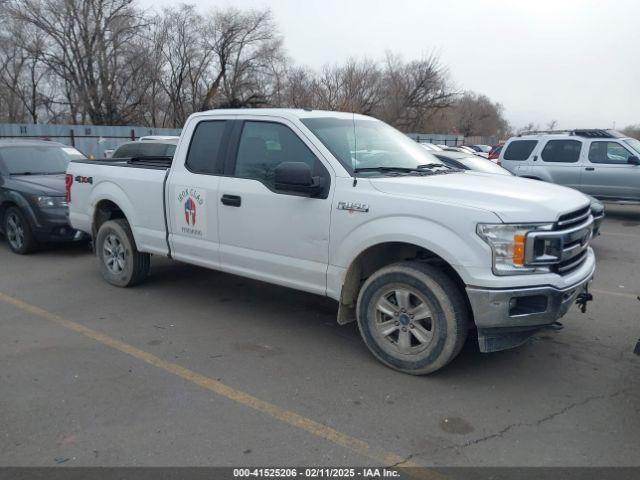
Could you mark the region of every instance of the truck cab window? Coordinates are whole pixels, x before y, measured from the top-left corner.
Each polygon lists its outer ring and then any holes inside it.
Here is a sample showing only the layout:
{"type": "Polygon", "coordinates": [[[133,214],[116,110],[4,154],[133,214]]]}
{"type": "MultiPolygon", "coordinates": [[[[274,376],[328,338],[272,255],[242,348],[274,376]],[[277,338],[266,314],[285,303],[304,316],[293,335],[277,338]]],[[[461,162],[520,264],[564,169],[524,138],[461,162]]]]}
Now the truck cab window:
{"type": "Polygon", "coordinates": [[[202,121],[197,125],[192,137],[185,164],[188,170],[194,173],[207,174],[220,174],[221,170],[218,166],[218,158],[227,121],[202,121]]]}
{"type": "Polygon", "coordinates": [[[323,168],[315,156],[296,134],[285,125],[273,122],[247,121],[244,125],[239,144],[234,174],[237,177],[257,179],[273,189],[275,170],[281,162],[303,162],[308,164],[314,174],[318,174],[319,170],[323,168]]]}

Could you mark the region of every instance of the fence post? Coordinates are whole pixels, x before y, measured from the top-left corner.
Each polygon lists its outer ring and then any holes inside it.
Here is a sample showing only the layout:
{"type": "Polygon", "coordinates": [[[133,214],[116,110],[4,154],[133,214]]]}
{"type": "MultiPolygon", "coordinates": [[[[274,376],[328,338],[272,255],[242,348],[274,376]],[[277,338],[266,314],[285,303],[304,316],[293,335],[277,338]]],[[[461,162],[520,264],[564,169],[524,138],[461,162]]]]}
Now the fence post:
{"type": "Polygon", "coordinates": [[[131,140],[134,141],[135,141],[135,130],[133,129],[131,129],[131,140]]]}
{"type": "Polygon", "coordinates": [[[70,129],[70,142],[72,147],[75,147],[75,137],[74,130],[72,129],[70,129]]]}

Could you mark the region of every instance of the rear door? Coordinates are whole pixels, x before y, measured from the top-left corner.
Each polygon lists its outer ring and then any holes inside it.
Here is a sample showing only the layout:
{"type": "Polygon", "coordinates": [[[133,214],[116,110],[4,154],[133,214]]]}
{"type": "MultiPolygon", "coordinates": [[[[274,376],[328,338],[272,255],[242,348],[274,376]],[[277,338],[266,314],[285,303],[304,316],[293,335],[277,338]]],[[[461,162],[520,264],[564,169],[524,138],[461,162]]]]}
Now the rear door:
{"type": "Polygon", "coordinates": [[[637,155],[617,141],[599,140],[592,140],[589,146],[586,164],[585,163],[582,175],[582,184],[581,188],[584,192],[596,197],[604,199],[631,200],[640,200],[640,166],[629,164],[628,158],[637,155]]]}
{"type": "Polygon", "coordinates": [[[191,138],[188,145],[183,142],[178,146],[165,192],[170,245],[174,259],[214,268],[219,267],[218,193],[223,167],[223,162],[233,127],[233,117],[216,117],[207,119],[195,119],[185,128],[184,139],[191,138]]]}
{"type": "Polygon", "coordinates": [[[562,185],[574,188],[580,188],[582,141],[571,139],[550,139],[543,145],[539,155],[535,156],[531,166],[531,176],[562,185]]]}
{"type": "Polygon", "coordinates": [[[292,123],[279,118],[255,117],[242,122],[236,151],[229,155],[230,162],[220,182],[218,196],[221,269],[235,273],[320,294],[326,294],[326,274],[328,262],[332,182],[331,168],[315,147],[292,123]],[[310,166],[314,176],[324,177],[325,191],[319,198],[309,198],[275,190],[274,171],[281,162],[305,162],[310,166]]]}

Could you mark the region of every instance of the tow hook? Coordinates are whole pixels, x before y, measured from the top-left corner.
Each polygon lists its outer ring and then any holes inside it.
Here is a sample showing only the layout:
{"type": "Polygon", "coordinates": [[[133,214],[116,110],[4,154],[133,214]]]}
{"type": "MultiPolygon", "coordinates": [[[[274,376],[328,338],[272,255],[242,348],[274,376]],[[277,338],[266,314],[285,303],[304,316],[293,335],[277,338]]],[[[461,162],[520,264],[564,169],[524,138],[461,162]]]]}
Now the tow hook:
{"type": "Polygon", "coordinates": [[[587,303],[593,300],[593,296],[588,290],[588,285],[586,285],[584,290],[578,295],[575,302],[579,307],[582,313],[586,313],[587,309],[587,303]]]}

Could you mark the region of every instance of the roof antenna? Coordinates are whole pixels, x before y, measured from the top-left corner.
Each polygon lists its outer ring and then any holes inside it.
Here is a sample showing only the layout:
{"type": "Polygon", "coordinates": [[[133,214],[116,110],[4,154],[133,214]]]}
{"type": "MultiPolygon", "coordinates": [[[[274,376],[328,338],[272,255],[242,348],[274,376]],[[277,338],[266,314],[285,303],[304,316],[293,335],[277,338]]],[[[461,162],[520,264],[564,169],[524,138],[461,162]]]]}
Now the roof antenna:
{"type": "Polygon", "coordinates": [[[355,170],[356,170],[357,160],[357,138],[356,131],[355,116],[355,112],[352,112],[352,119],[354,139],[354,148],[353,167],[352,165],[353,171],[353,187],[356,187],[357,183],[357,178],[355,170]]]}

